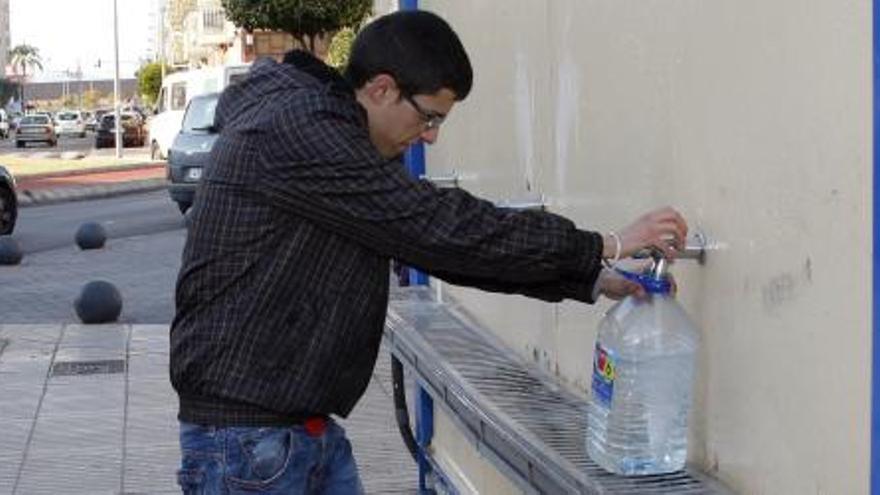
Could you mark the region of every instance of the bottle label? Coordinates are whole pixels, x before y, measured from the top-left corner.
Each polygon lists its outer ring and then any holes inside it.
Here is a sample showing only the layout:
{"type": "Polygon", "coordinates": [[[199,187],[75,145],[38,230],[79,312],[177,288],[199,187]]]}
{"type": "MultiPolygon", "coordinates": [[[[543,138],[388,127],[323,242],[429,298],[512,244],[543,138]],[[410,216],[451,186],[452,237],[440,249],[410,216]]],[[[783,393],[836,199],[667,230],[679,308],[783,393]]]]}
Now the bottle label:
{"type": "Polygon", "coordinates": [[[594,362],[592,384],[592,391],[594,399],[600,404],[610,409],[613,395],[614,382],[616,374],[616,360],[611,352],[604,348],[601,344],[597,342],[594,354],[594,362]]]}

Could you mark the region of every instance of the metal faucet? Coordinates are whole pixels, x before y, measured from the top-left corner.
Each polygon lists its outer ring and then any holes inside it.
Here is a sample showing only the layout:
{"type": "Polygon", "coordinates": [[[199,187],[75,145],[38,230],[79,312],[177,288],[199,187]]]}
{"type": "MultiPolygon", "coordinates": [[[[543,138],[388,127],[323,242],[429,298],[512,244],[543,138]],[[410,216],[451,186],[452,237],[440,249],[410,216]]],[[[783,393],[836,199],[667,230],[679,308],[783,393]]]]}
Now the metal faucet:
{"type": "MultiPolygon", "coordinates": [[[[705,264],[707,241],[707,237],[701,230],[697,230],[692,237],[687,240],[683,249],[677,252],[676,259],[692,259],[697,261],[701,265],[705,264]]],[[[653,247],[643,249],[632,256],[633,258],[642,259],[652,258],[653,262],[652,266],[649,272],[654,279],[660,280],[667,276],[669,261],[661,250],[653,247]]]]}

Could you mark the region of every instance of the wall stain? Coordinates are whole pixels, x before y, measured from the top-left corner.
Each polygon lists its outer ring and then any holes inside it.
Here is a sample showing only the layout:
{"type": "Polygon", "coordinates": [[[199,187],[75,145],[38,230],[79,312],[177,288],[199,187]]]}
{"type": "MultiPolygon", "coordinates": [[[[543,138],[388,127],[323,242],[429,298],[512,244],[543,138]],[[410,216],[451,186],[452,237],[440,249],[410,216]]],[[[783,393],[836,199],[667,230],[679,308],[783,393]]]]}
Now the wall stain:
{"type": "Polygon", "coordinates": [[[774,277],[766,284],[762,287],[762,295],[764,307],[766,311],[773,311],[794,298],[795,281],[793,276],[787,272],[774,277]]]}
{"type": "Polygon", "coordinates": [[[762,288],[762,299],[764,310],[768,313],[775,313],[783,306],[796,299],[800,290],[803,286],[812,284],[813,271],[811,258],[807,257],[802,265],[802,269],[792,272],[786,272],[778,275],[770,279],[762,288]]]}

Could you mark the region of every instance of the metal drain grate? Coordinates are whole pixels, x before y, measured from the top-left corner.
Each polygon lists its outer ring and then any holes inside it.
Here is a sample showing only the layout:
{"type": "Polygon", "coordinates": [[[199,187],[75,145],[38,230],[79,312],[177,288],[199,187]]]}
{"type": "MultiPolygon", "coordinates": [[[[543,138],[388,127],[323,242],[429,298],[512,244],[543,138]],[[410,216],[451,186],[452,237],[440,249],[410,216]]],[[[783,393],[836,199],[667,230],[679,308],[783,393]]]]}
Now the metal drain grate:
{"type": "Polygon", "coordinates": [[[115,374],[125,372],[125,360],[120,359],[118,360],[71,361],[61,362],[55,362],[52,367],[51,376],[55,377],[60,376],[73,376],[103,374],[115,374]]]}
{"type": "Polygon", "coordinates": [[[728,490],[698,472],[690,470],[665,475],[630,478],[613,475],[604,471],[588,457],[585,450],[586,402],[559,387],[488,333],[471,324],[449,304],[442,305],[424,300],[426,289],[410,288],[401,291],[415,294],[408,302],[402,293],[393,298],[386,326],[386,335],[396,356],[418,374],[436,400],[445,406],[474,441],[487,448],[520,478],[520,482],[545,493],[632,494],[728,494],[728,490]]]}

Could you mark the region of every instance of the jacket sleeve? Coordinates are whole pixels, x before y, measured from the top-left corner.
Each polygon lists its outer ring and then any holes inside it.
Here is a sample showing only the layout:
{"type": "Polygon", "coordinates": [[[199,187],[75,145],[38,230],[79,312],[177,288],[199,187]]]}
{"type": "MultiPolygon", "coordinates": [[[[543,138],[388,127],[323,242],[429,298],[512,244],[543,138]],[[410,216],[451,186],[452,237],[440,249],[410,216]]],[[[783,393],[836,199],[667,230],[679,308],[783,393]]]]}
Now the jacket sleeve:
{"type": "Polygon", "coordinates": [[[549,302],[559,302],[565,299],[571,299],[591,304],[595,303],[597,299],[593,284],[567,279],[525,284],[520,284],[479,278],[447,273],[430,272],[431,275],[451,284],[472,287],[491,292],[510,294],[518,294],[549,302]]]}
{"type": "Polygon", "coordinates": [[[558,288],[545,292],[549,301],[591,291],[599,271],[602,242],[600,234],[577,229],[571,221],[548,212],[520,212],[499,208],[460,189],[438,189],[428,182],[412,178],[399,162],[382,158],[370,141],[363,115],[344,108],[341,103],[324,95],[317,94],[302,98],[301,105],[275,111],[276,116],[258,138],[262,179],[261,190],[272,203],[292,215],[304,217],[383,255],[395,258],[446,278],[464,281],[469,285],[492,284],[511,292],[526,293],[528,287],[558,288]]]}

